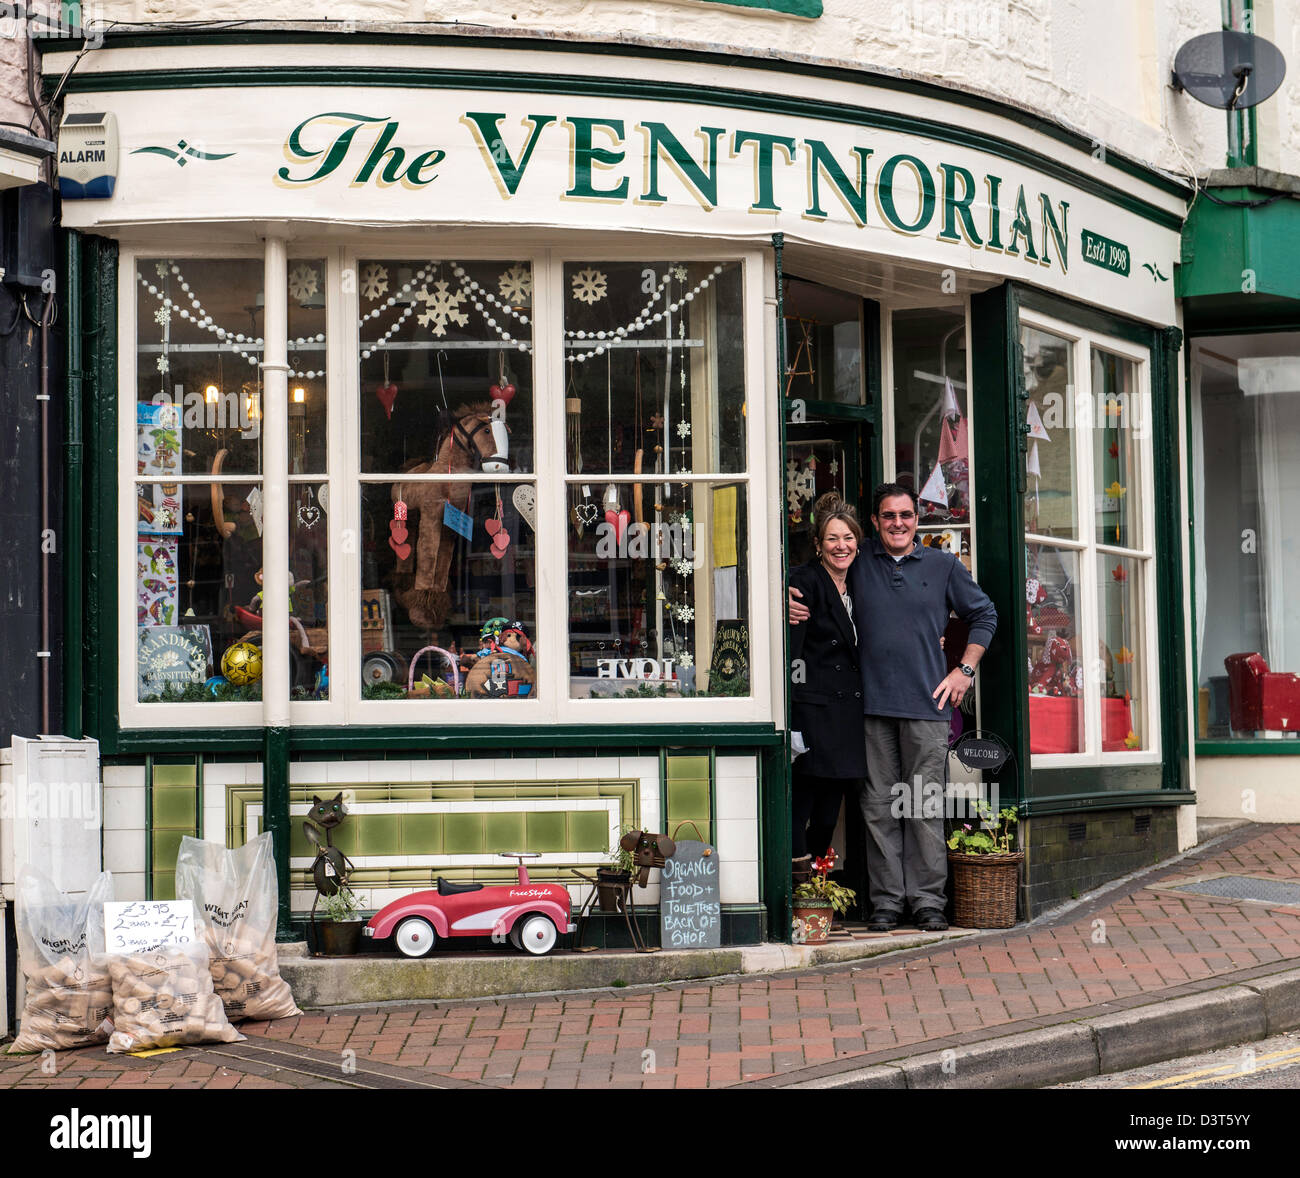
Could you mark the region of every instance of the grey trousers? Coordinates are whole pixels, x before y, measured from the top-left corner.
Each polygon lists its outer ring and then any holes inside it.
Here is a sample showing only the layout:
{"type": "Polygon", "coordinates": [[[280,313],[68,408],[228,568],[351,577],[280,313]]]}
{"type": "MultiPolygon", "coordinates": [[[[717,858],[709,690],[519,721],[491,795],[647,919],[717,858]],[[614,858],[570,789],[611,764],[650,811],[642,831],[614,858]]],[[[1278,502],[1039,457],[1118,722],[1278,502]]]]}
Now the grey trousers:
{"type": "Polygon", "coordinates": [[[927,907],[943,911],[946,904],[947,861],[942,806],[934,817],[912,816],[913,801],[929,781],[944,784],[949,723],[948,719],[922,720],[869,715],[864,717],[865,748],[868,773],[860,797],[867,835],[867,868],[871,911],[901,913],[906,901],[914,912],[927,907]],[[921,789],[913,786],[919,774],[921,789]]]}

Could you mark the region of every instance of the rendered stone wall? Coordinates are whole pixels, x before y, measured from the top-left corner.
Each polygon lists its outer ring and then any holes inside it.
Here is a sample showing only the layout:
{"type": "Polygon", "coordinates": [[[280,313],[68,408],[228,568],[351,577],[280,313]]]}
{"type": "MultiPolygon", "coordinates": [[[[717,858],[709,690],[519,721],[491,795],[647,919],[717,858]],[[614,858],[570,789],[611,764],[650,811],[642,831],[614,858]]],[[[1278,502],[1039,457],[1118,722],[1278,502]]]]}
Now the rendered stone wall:
{"type": "MultiPolygon", "coordinates": [[[[161,23],[245,19],[260,22],[419,22],[429,28],[489,29],[505,33],[548,31],[562,38],[647,42],[851,65],[915,75],[963,90],[988,94],[1056,119],[1138,159],[1180,173],[1222,166],[1226,146],[1226,116],[1167,88],[1174,53],[1189,37],[1221,27],[1219,0],[1167,0],[1139,5],[1130,0],[823,0],[823,15],[813,20],[703,0],[513,0],[509,5],[481,0],[333,0],[315,9],[287,0],[91,0],[86,12],[111,21],[161,23]]],[[[1271,113],[1281,136],[1279,165],[1295,169],[1300,162],[1295,100],[1285,88],[1271,113]]],[[[1300,0],[1255,0],[1261,32],[1272,21],[1283,30],[1282,50],[1294,59],[1294,10],[1300,0]]]]}

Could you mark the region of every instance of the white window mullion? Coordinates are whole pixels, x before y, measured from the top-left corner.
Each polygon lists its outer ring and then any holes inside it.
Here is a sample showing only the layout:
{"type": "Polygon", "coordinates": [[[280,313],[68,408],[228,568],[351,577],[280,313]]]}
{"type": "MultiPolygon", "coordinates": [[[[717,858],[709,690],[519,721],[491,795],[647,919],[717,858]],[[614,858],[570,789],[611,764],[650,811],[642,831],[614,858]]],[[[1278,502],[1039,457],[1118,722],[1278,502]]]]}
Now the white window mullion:
{"type": "MultiPolygon", "coordinates": [[[[335,552],[330,568],[338,567],[340,591],[330,617],[340,628],[330,647],[331,697],[337,692],[345,701],[345,714],[349,722],[363,722],[358,710],[361,703],[361,604],[363,569],[360,511],[360,369],[359,282],[353,281],[348,292],[338,294],[340,318],[336,351],[331,354],[331,375],[336,354],[338,378],[330,382],[339,392],[338,414],[329,436],[331,447],[337,443],[337,450],[331,452],[331,470],[335,476],[331,489],[331,545],[335,552]]],[[[358,274],[358,256],[354,250],[345,250],[341,258],[343,272],[358,274]]]]}
{"type": "Polygon", "coordinates": [[[555,723],[566,711],[569,688],[568,627],[567,491],[565,481],[565,361],[563,345],[563,265],[549,248],[534,258],[533,343],[535,425],[534,464],[537,497],[536,572],[537,588],[535,598],[538,632],[538,663],[539,699],[544,721],[555,723]]]}
{"type": "MultiPolygon", "coordinates": [[[[1100,657],[1098,562],[1096,543],[1095,499],[1092,436],[1097,424],[1091,412],[1086,419],[1086,428],[1076,412],[1073,443],[1075,456],[1079,538],[1086,546],[1080,553],[1079,630],[1075,655],[1084,672],[1084,753],[1090,762],[1100,763],[1102,741],[1101,690],[1104,680],[1100,657]]],[[[1087,337],[1075,342],[1076,405],[1081,401],[1091,407],[1095,406],[1092,384],[1092,343],[1087,337]]]]}

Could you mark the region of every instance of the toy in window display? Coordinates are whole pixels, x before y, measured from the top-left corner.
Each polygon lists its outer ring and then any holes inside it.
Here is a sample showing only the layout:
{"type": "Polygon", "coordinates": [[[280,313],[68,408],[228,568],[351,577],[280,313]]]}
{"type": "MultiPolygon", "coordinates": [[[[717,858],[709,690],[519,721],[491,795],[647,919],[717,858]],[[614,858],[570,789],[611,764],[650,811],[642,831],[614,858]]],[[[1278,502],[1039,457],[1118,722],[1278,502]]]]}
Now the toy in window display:
{"type": "Polygon", "coordinates": [[[224,653],[221,662],[221,668],[224,676],[228,682],[236,686],[244,686],[259,681],[262,676],[262,651],[256,644],[246,641],[233,643],[224,653]]]}
{"type": "MultiPolygon", "coordinates": [[[[396,599],[406,610],[413,625],[432,634],[446,618],[452,606],[447,586],[455,544],[450,530],[444,523],[450,507],[463,514],[468,506],[471,489],[469,483],[415,482],[395,484],[392,489],[393,501],[406,503],[408,528],[413,521],[412,512],[419,512],[412,552],[404,556],[398,551],[396,599]]],[[[494,419],[490,402],[458,406],[442,431],[432,462],[415,464],[407,473],[420,474],[485,472],[498,473],[508,470],[508,441],[505,423],[494,419]]]]}
{"type": "Polygon", "coordinates": [[[535,673],[532,658],[534,648],[521,622],[516,621],[507,623],[505,618],[495,618],[485,625],[481,635],[484,644],[480,649],[465,677],[464,695],[480,698],[526,698],[534,693],[535,673]]]}

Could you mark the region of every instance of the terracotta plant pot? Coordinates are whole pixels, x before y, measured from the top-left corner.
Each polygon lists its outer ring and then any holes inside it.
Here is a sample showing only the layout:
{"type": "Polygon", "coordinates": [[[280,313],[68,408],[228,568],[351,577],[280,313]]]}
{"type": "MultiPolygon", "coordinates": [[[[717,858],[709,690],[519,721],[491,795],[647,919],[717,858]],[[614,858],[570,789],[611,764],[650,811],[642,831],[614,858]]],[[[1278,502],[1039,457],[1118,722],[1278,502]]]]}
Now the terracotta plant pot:
{"type": "Polygon", "coordinates": [[[358,919],[351,921],[322,921],[315,924],[318,955],[329,956],[344,956],[355,955],[359,949],[364,921],[358,919]]]}
{"type": "Polygon", "coordinates": [[[977,855],[949,852],[950,884],[954,905],[953,924],[963,928],[1010,928],[1016,923],[1019,870],[1025,853],[977,855]]]}
{"type": "Polygon", "coordinates": [[[826,942],[832,922],[834,911],[829,900],[796,898],[792,901],[794,938],[797,943],[818,944],[826,942]]]}
{"type": "Polygon", "coordinates": [[[607,913],[619,913],[623,911],[623,900],[625,893],[622,885],[626,885],[631,879],[631,872],[607,868],[597,868],[598,900],[600,911],[607,913]]]}

